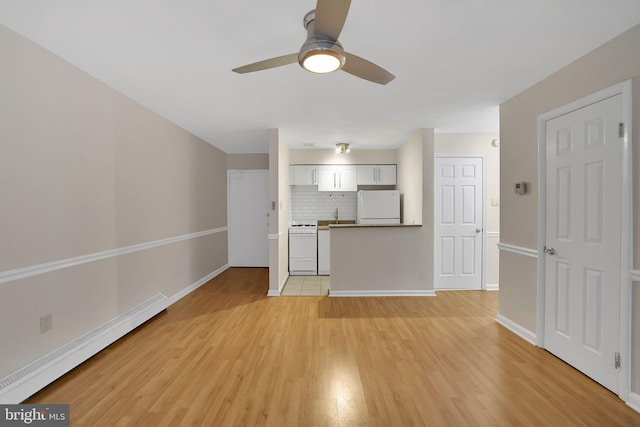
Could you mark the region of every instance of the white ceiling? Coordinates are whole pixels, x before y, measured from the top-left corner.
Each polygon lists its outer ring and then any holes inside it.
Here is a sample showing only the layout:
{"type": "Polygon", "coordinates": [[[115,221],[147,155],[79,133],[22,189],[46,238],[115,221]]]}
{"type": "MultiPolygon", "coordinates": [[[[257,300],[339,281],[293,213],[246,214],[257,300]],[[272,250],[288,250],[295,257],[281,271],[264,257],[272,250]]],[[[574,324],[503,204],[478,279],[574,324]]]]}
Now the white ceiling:
{"type": "Polygon", "coordinates": [[[294,149],[313,142],[316,148],[331,148],[339,141],[351,142],[353,149],[396,148],[418,128],[435,128],[437,132],[492,132],[498,130],[498,105],[567,64],[640,22],[640,0],[353,0],[340,40],[346,50],[380,65],[395,75],[396,79],[384,87],[342,72],[316,76],[293,64],[281,68],[241,75],[231,72],[233,68],[267,58],[297,52],[307,36],[301,21],[306,12],[315,8],[315,0],[91,0],[0,0],[0,22],[62,57],[135,100],[228,153],[267,152],[267,128],[279,128],[284,139],[294,149]]]}

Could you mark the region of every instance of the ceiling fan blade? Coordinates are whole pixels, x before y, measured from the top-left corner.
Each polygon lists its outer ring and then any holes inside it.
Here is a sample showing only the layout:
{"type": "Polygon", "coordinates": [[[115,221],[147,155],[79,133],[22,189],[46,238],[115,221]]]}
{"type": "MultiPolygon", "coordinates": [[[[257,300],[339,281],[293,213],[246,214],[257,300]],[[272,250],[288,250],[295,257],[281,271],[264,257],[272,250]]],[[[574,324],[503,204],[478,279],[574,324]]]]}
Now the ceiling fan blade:
{"type": "Polygon", "coordinates": [[[370,81],[378,84],[385,85],[393,80],[395,76],[377,65],[371,62],[350,53],[345,53],[346,57],[346,60],[342,70],[347,72],[353,75],[370,81]]]}
{"type": "Polygon", "coordinates": [[[318,0],[315,11],[314,35],[327,37],[334,41],[337,41],[345,22],[350,6],[351,0],[318,0]]]}
{"type": "Polygon", "coordinates": [[[240,74],[258,71],[282,66],[297,62],[298,60],[298,53],[294,53],[261,61],[236,68],[231,71],[233,71],[240,74]]]}

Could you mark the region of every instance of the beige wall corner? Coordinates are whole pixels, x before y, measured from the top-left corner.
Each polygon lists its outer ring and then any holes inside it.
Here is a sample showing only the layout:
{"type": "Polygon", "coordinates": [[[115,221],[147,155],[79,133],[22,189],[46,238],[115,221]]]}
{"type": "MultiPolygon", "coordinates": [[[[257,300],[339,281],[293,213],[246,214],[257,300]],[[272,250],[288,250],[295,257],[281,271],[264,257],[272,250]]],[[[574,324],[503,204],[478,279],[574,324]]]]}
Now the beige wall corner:
{"type": "Polygon", "coordinates": [[[278,129],[269,129],[269,153],[270,205],[269,237],[270,241],[269,252],[269,295],[276,295],[280,293],[288,275],[288,240],[289,172],[289,149],[287,145],[281,138],[278,129]]]}
{"type": "Polygon", "coordinates": [[[227,154],[227,170],[269,170],[269,153],[245,154],[227,154]]]}
{"type": "Polygon", "coordinates": [[[422,224],[423,194],[423,158],[424,144],[423,131],[418,131],[410,138],[398,149],[397,156],[397,189],[401,192],[402,204],[401,220],[404,224],[422,224]]]}

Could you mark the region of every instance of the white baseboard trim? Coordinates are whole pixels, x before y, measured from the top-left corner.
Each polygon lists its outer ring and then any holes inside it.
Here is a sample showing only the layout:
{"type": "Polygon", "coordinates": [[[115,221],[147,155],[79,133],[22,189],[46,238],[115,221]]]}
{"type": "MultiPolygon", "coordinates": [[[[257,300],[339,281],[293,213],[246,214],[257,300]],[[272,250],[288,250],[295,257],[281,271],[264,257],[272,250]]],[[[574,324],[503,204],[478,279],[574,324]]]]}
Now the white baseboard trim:
{"type": "Polygon", "coordinates": [[[0,404],[15,404],[23,401],[32,395],[127,334],[168,307],[228,269],[230,265],[226,264],[206,276],[175,294],[169,298],[163,294],[159,294],[142,304],[72,341],[0,380],[0,404]]]}
{"type": "Polygon", "coordinates": [[[640,413],[640,394],[634,393],[635,392],[630,392],[627,400],[625,403],[630,407],[635,410],[635,411],[640,413]]]}
{"type": "Polygon", "coordinates": [[[517,335],[529,342],[533,345],[536,345],[536,334],[514,322],[499,314],[496,319],[497,322],[517,335]]]}
{"type": "Polygon", "coordinates": [[[167,308],[168,298],[162,294],[158,294],[149,300],[128,312],[85,334],[0,380],[0,404],[16,404],[23,401],[80,364],[87,360],[140,325],[167,308]]]}
{"type": "Polygon", "coordinates": [[[279,286],[279,292],[281,293],[285,286],[287,281],[290,276],[289,272],[287,272],[284,277],[279,286]]]}
{"type": "Polygon", "coordinates": [[[488,232],[490,231],[486,232],[486,237],[491,238],[499,238],[500,236],[500,232],[488,232]]]}
{"type": "Polygon", "coordinates": [[[30,277],[55,271],[66,268],[110,258],[174,243],[227,231],[227,226],[203,231],[144,243],[104,251],[56,261],[0,272],[0,284],[30,277]]]}
{"type": "Polygon", "coordinates": [[[538,251],[534,249],[517,246],[504,243],[497,243],[498,248],[499,250],[517,254],[535,258],[538,258],[538,251]]]}
{"type": "Polygon", "coordinates": [[[499,284],[486,284],[485,287],[486,289],[484,290],[489,291],[498,291],[499,289],[499,284]]]}
{"type": "Polygon", "coordinates": [[[282,291],[284,288],[288,279],[290,276],[288,272],[287,273],[279,285],[279,289],[278,290],[274,289],[269,289],[267,296],[273,297],[274,296],[281,296],[282,291]]]}
{"type": "Polygon", "coordinates": [[[379,291],[375,290],[355,291],[338,291],[330,290],[329,295],[331,297],[380,297],[382,296],[387,297],[410,296],[424,296],[435,297],[436,295],[435,291],[431,290],[391,290],[379,291]]]}
{"type": "Polygon", "coordinates": [[[168,306],[173,304],[206,283],[223,272],[230,268],[229,264],[226,264],[199,280],[193,284],[183,289],[169,298],[168,306]]]}

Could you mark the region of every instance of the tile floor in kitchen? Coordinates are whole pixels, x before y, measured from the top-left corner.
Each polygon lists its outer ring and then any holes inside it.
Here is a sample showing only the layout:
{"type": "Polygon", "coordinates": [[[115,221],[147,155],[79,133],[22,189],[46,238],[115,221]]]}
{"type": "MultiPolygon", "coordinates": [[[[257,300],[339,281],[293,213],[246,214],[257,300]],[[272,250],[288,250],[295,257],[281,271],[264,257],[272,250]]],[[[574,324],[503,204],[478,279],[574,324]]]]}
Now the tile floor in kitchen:
{"type": "Polygon", "coordinates": [[[283,296],[327,296],[330,288],[330,276],[290,276],[287,281],[285,286],[281,294],[283,296]]]}

